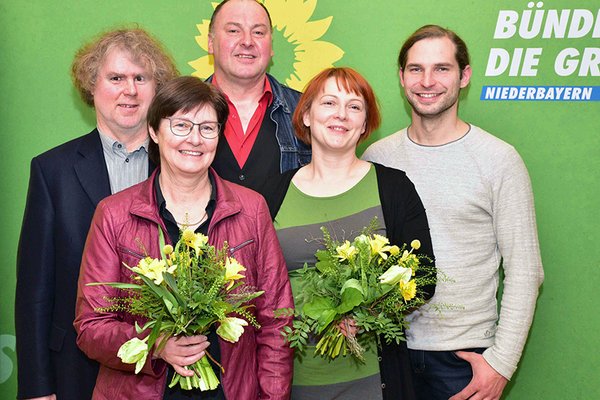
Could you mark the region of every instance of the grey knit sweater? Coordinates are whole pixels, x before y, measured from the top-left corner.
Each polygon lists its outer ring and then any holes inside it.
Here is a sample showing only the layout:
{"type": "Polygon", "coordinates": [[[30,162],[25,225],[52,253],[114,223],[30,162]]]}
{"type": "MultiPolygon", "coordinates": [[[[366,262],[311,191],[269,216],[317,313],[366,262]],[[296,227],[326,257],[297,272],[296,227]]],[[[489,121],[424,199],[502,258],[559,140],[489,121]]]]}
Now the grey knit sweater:
{"type": "Polygon", "coordinates": [[[439,281],[431,304],[453,305],[457,307],[438,312],[430,304],[413,313],[409,318],[411,324],[407,335],[409,349],[448,351],[485,346],[484,358],[497,372],[509,379],[516,370],[532,320],[539,288],[544,278],[539,248],[532,191],[528,173],[521,158],[513,147],[475,126],[471,126],[470,132],[459,140],[440,146],[421,146],[411,141],[404,129],[371,145],[363,155],[364,159],[405,171],[414,184],[426,208],[437,265],[451,280],[439,281]],[[499,317],[496,298],[501,260],[505,275],[503,294],[499,317]]]}

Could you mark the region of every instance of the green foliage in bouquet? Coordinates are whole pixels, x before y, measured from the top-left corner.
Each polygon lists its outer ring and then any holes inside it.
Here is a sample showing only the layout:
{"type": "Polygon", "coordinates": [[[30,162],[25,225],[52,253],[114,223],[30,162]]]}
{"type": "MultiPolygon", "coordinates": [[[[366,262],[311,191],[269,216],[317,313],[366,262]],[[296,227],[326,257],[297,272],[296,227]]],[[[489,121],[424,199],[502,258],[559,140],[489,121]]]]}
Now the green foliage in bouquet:
{"type": "MultiPolygon", "coordinates": [[[[149,353],[159,338],[163,338],[157,346],[160,350],[171,336],[206,334],[213,324],[218,323],[217,333],[222,339],[234,343],[238,341],[248,323],[255,327],[260,328],[252,313],[248,311],[250,301],[264,293],[246,285],[243,280],[245,268],[233,258],[227,256],[227,244],[220,250],[208,244],[208,237],[186,228],[175,246],[165,245],[163,232],[160,228],[161,259],[144,258],[134,267],[125,266],[134,273],[133,279],[141,283],[93,283],[89,285],[105,285],[125,290],[125,296],[109,298],[110,306],[96,310],[102,312],[126,312],[147,321],[141,328],[136,322],[136,333],[150,332],[144,339],[133,338],[122,345],[117,354],[124,363],[136,363],[136,374],[141,370],[149,353]],[[243,318],[233,317],[233,313],[243,318]]],[[[193,377],[183,377],[176,373],[168,386],[172,387],[179,383],[181,388],[187,390],[194,388],[205,390],[215,389],[219,382],[207,358],[203,357],[189,368],[196,372],[193,377]]]]}
{"type": "Polygon", "coordinates": [[[404,340],[403,330],[408,326],[404,316],[425,303],[424,287],[436,283],[436,269],[426,256],[413,253],[421,247],[418,240],[412,240],[410,251],[405,244],[401,248],[390,244],[386,237],[372,233],[376,220],[351,242],[346,240],[342,243],[334,241],[326,228],[322,227],[324,248],[316,253],[317,262],[313,268],[305,265],[303,269],[293,272],[299,276],[300,283],[295,310],[279,310],[282,315],[294,313],[293,327],[285,327],[283,333],[292,348],[302,355],[312,335],[319,339],[316,345],[316,354],[332,359],[340,355],[352,354],[357,360],[362,361],[364,349],[361,343],[382,338],[388,343],[404,340]],[[357,333],[355,337],[348,321],[355,323],[357,333]]]}

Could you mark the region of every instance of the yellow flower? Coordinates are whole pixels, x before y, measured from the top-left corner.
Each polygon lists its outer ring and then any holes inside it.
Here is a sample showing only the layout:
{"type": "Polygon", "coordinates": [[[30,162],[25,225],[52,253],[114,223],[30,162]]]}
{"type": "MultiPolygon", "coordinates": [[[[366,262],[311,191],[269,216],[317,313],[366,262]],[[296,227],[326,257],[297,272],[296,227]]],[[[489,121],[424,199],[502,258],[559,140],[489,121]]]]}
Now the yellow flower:
{"type": "Polygon", "coordinates": [[[188,228],[187,228],[183,230],[181,238],[186,242],[191,242],[193,239],[195,235],[194,231],[188,228]]]}
{"type": "Polygon", "coordinates": [[[356,248],[350,244],[350,242],[346,240],[341,246],[336,247],[336,252],[339,253],[335,256],[343,261],[344,260],[352,260],[357,253],[358,252],[356,248]]]}
{"type": "Polygon", "coordinates": [[[368,239],[371,247],[372,254],[375,254],[379,252],[385,245],[389,244],[389,240],[385,237],[381,235],[375,234],[374,234],[372,239],[368,239]]]}
{"type": "Polygon", "coordinates": [[[170,274],[173,275],[177,268],[177,264],[170,264],[170,267],[167,268],[165,272],[170,274]]]}
{"type": "MultiPolygon", "coordinates": [[[[303,90],[310,79],[323,69],[333,67],[335,62],[343,57],[344,51],[337,46],[327,41],[319,40],[328,30],[333,18],[331,15],[323,19],[310,21],[317,5],[317,0],[264,0],[263,3],[269,10],[273,25],[273,37],[275,52],[279,54],[277,42],[283,41],[284,49],[292,48],[293,54],[278,55],[279,59],[290,59],[293,70],[288,70],[276,76],[289,76],[285,80],[286,85],[299,91],[303,90]]],[[[191,75],[204,79],[214,72],[214,60],[212,55],[207,54],[188,63],[195,71],[191,75]]],[[[196,43],[204,52],[208,52],[209,20],[205,19],[196,26],[200,34],[195,37],[196,43]]],[[[212,2],[213,7],[217,6],[218,2],[212,2]]],[[[283,61],[278,61],[283,65],[285,65],[283,61]]]]}
{"type": "Polygon", "coordinates": [[[246,276],[240,274],[239,272],[246,271],[246,268],[243,266],[234,258],[227,257],[225,265],[225,280],[230,282],[227,288],[229,290],[234,284],[234,280],[242,279],[246,276]]]}
{"type": "Polygon", "coordinates": [[[408,301],[412,299],[416,296],[416,282],[413,280],[411,280],[407,282],[400,281],[399,283],[400,291],[405,301],[408,301]]]}
{"type": "Polygon", "coordinates": [[[399,282],[408,282],[412,275],[412,269],[399,266],[400,265],[393,265],[385,272],[378,278],[381,284],[393,285],[399,282]]]}
{"type": "Polygon", "coordinates": [[[172,253],[173,251],[174,250],[172,245],[168,244],[163,247],[163,253],[166,255],[168,255],[172,253]]]}
{"type": "Polygon", "coordinates": [[[215,332],[223,339],[229,342],[233,343],[237,342],[244,331],[243,327],[248,325],[248,322],[242,319],[233,317],[227,317],[219,321],[220,325],[215,332]]]}
{"type": "Polygon", "coordinates": [[[421,246],[421,244],[419,240],[415,239],[416,240],[411,241],[411,247],[416,250],[418,250],[421,246]]]}
{"type": "Polygon", "coordinates": [[[393,246],[389,246],[389,242],[388,238],[377,234],[373,234],[373,239],[369,239],[369,243],[371,248],[371,255],[379,254],[382,259],[386,260],[388,256],[387,253],[393,246]]]}
{"type": "Polygon", "coordinates": [[[186,245],[193,248],[196,254],[199,255],[203,254],[202,249],[207,245],[208,241],[208,237],[200,233],[195,233],[190,229],[186,228],[182,233],[182,238],[186,245]]]}
{"type": "Polygon", "coordinates": [[[400,262],[406,262],[406,259],[407,261],[410,255],[410,253],[406,250],[404,250],[402,256],[400,260],[400,262]]]}
{"type": "Polygon", "coordinates": [[[390,255],[397,256],[400,252],[400,248],[398,246],[394,245],[389,248],[390,255]]]}
{"type": "Polygon", "coordinates": [[[146,342],[148,338],[147,336],[145,339],[141,340],[139,338],[135,338],[131,339],[123,344],[119,349],[117,355],[122,361],[123,363],[130,364],[136,363],[135,374],[140,372],[144,365],[148,355],[148,346],[146,342]]]}
{"type": "Polygon", "coordinates": [[[160,285],[163,280],[163,272],[173,273],[171,272],[174,271],[174,267],[170,267],[168,271],[166,267],[166,262],[163,260],[154,259],[147,257],[140,260],[137,266],[132,268],[132,272],[133,271],[148,278],[153,280],[156,285],[160,285]]]}

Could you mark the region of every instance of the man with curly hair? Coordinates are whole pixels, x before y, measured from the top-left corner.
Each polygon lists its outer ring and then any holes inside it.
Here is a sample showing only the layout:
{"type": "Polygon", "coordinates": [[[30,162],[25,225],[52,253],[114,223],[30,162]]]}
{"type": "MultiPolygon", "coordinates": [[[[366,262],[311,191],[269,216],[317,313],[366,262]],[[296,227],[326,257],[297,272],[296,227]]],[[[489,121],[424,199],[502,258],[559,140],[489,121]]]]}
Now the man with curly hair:
{"type": "Polygon", "coordinates": [[[101,35],[78,50],[72,65],[72,76],[74,84],[84,102],[95,109],[97,127],[91,132],[52,149],[32,159],[28,193],[17,258],[17,280],[15,312],[18,370],[18,399],[80,400],[91,398],[98,369],[98,364],[90,360],[77,348],[73,325],[78,276],[83,248],[95,207],[101,199],[146,179],[153,168],[147,154],[148,138],[146,116],[149,105],[158,87],[178,74],[175,64],[159,42],[141,28],[112,30],[101,35]]]}

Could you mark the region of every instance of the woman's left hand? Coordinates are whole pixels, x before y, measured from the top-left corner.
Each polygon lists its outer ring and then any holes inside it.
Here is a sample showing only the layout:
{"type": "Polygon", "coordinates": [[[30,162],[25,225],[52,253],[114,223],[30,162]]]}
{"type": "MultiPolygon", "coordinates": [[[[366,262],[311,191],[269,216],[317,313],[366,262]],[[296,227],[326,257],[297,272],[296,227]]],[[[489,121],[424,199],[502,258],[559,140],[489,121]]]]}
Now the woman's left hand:
{"type": "MultiPolygon", "coordinates": [[[[206,336],[202,335],[192,336],[169,337],[163,348],[153,354],[155,358],[161,358],[172,366],[177,373],[182,376],[194,376],[194,371],[185,367],[193,364],[205,355],[205,351],[210,345],[206,336]]],[[[156,349],[165,337],[162,337],[157,340],[156,349]]]]}

